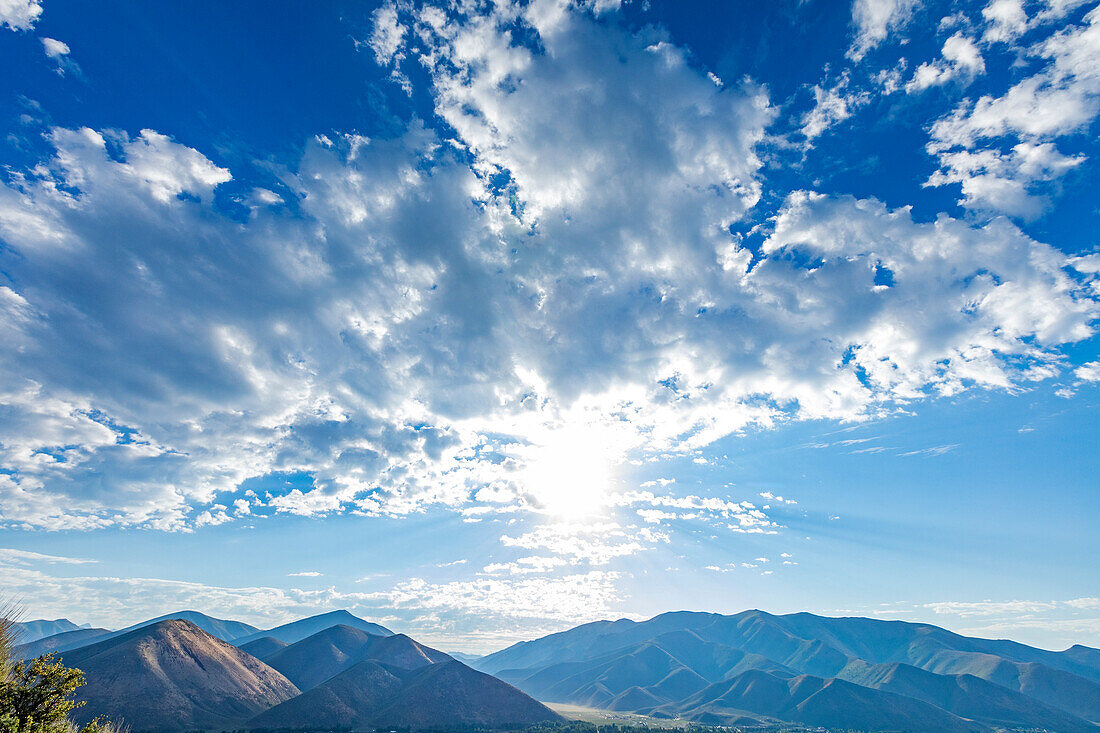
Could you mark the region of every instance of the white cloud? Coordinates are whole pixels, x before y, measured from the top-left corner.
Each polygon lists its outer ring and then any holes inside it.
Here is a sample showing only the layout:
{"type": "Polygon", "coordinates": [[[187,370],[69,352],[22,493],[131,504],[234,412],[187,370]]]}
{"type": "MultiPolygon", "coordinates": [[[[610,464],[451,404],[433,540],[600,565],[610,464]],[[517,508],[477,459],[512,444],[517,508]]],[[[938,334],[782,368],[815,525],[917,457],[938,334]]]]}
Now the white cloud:
{"type": "MultiPolygon", "coordinates": [[[[615,558],[630,556],[650,548],[657,542],[667,541],[667,535],[648,528],[624,528],[613,521],[589,524],[575,523],[555,523],[542,525],[517,537],[505,535],[500,538],[503,546],[518,547],[531,550],[543,549],[574,564],[606,565],[615,558]]],[[[528,558],[533,562],[536,558],[528,558]]]]}
{"type": "Polygon", "coordinates": [[[286,577],[321,577],[323,573],[316,571],[300,571],[302,572],[289,573],[286,577]]]}
{"type": "Polygon", "coordinates": [[[418,578],[400,583],[391,590],[370,595],[372,599],[383,601],[397,609],[409,609],[458,612],[465,616],[502,620],[548,621],[553,620],[566,621],[572,624],[604,618],[620,600],[614,582],[619,576],[616,572],[592,571],[586,573],[551,578],[541,577],[522,577],[518,579],[490,578],[434,584],[418,578]]]}
{"type": "Polygon", "coordinates": [[[0,0],[0,26],[6,26],[13,31],[26,31],[31,30],[42,12],[42,3],[38,0],[0,0]]]}
{"type": "Polygon", "coordinates": [[[1028,20],[1024,5],[1023,0],[992,0],[982,9],[982,14],[988,25],[983,37],[986,42],[1009,42],[1014,40],[1027,30],[1028,20]]]}
{"type": "Polygon", "coordinates": [[[815,106],[803,116],[801,132],[810,142],[829,128],[847,119],[859,108],[867,104],[872,97],[866,91],[856,92],[849,90],[849,76],[844,73],[835,85],[827,89],[819,85],[813,87],[815,106]]]}
{"type": "Polygon", "coordinates": [[[1077,368],[1074,373],[1077,379],[1089,382],[1095,382],[1100,381],[1100,361],[1093,361],[1084,364],[1077,368]]]}
{"type": "Polygon", "coordinates": [[[1084,611],[1093,611],[1100,610],[1100,598],[1090,597],[1082,597],[1063,601],[1033,601],[1029,600],[995,601],[989,600],[973,602],[948,601],[925,604],[924,607],[932,610],[938,614],[954,614],[962,617],[1007,615],[1018,616],[1065,608],[1084,611]]]}
{"type": "Polygon", "coordinates": [[[70,53],[70,48],[66,43],[47,37],[41,38],[46,56],[52,59],[58,60],[70,53]]]}
{"type": "Polygon", "coordinates": [[[946,445],[934,446],[928,448],[910,451],[899,454],[904,457],[917,456],[941,456],[953,451],[958,447],[958,444],[950,444],[946,445]]]}
{"type": "Polygon", "coordinates": [[[387,65],[395,62],[399,62],[402,58],[399,54],[405,29],[399,22],[397,12],[392,4],[384,4],[375,10],[372,16],[372,32],[369,40],[369,44],[379,64],[387,65]]]}
{"type": "Polygon", "coordinates": [[[928,179],[927,186],[939,186],[958,183],[962,186],[960,204],[968,208],[981,211],[1010,213],[1025,219],[1031,219],[1042,213],[1048,203],[1046,196],[1034,192],[1035,183],[1054,181],[1086,160],[1083,156],[1068,157],[1060,153],[1052,143],[1033,144],[1024,142],[1016,145],[1005,153],[990,148],[975,151],[963,149],[940,153],[941,168],[928,179]]]}
{"type": "Polygon", "coordinates": [[[4,563],[20,565],[27,565],[44,563],[51,564],[87,564],[98,562],[90,559],[73,558],[10,548],[0,548],[0,563],[4,563]]]}
{"type": "Polygon", "coordinates": [[[917,68],[912,79],[906,85],[906,91],[910,93],[919,92],[936,85],[941,85],[956,79],[961,79],[968,82],[976,76],[985,73],[985,64],[978,46],[969,38],[960,32],[948,38],[943,47],[941,59],[933,62],[923,63],[917,68]]]}
{"type": "Polygon", "coordinates": [[[1042,69],[1016,83],[1001,96],[984,95],[975,102],[966,101],[933,125],[927,151],[939,157],[941,167],[927,183],[933,186],[961,183],[963,195],[960,204],[969,208],[1029,218],[1038,214],[1046,207],[1040,185],[1055,180],[1084,160],[1083,156],[1067,156],[1056,150],[1055,139],[1083,131],[1100,109],[1100,7],[1088,12],[1082,25],[1068,25],[1027,47],[1026,56],[1046,62],[1042,69]]]}
{"type": "Polygon", "coordinates": [[[799,419],[860,420],[927,397],[973,388],[1014,389],[1040,366],[1058,365],[1057,347],[1090,336],[1097,303],[1065,268],[1074,262],[1004,221],[980,228],[946,217],[925,224],[875,201],[801,193],[789,197],[755,250],[729,231],[757,203],[763,187],[757,148],[776,113],[759,86],[715,83],[659,31],[635,32],[562,3],[534,3],[519,9],[501,4],[492,16],[447,18],[440,9],[398,6],[394,66],[425,58],[439,114],[453,126],[457,139],[447,142],[418,123],[389,141],[335,134],[309,142],[299,163],[271,185],[300,208],[243,204],[246,220],[226,215],[213,199],[234,177],[224,165],[157,132],[48,131],[53,154],[0,186],[1,257],[13,283],[0,289],[5,344],[0,351],[0,503],[6,526],[79,529],[116,525],[181,530],[274,513],[404,515],[434,506],[451,508],[470,521],[490,521],[510,512],[547,512],[563,487],[530,481],[530,469],[583,441],[605,462],[592,511],[639,513],[641,530],[609,517],[606,532],[512,532],[505,544],[582,564],[599,565],[665,542],[664,522],[693,521],[731,532],[775,533],[781,526],[762,508],[724,498],[677,495],[670,485],[623,493],[617,472],[627,457],[684,458],[725,435],[799,419]],[[242,500],[238,487],[247,478],[298,472],[312,474],[313,484],[242,500]],[[541,43],[518,43],[510,33],[518,23],[541,43]],[[893,285],[875,284],[883,269],[892,273],[893,285]]]}
{"type": "Polygon", "coordinates": [[[919,6],[918,0],[853,0],[852,9],[852,21],[857,34],[847,53],[848,57],[855,61],[861,60],[866,53],[884,41],[890,33],[902,30],[919,6]]]}

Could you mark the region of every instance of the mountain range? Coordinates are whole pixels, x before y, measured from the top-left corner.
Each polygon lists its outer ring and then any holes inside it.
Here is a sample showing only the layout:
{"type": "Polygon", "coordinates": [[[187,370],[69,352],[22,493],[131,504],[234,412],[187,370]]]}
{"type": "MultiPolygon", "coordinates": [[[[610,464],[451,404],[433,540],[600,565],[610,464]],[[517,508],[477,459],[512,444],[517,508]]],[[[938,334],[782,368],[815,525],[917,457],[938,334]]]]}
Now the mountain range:
{"type": "Polygon", "coordinates": [[[1013,642],[967,638],[932,625],[858,618],[828,618],[805,613],[776,616],[758,610],[733,615],[687,612],[666,613],[643,622],[627,620],[597,622],[513,646],[475,661],[474,667],[497,676],[540,700],[719,724],[774,719],[810,725],[902,730],[990,730],[1000,727],[1035,728],[1062,731],[1097,730],[1100,719],[1100,664],[1095,650],[1080,646],[1056,653],[1013,642]]]}
{"type": "Polygon", "coordinates": [[[256,729],[364,730],[386,728],[518,727],[561,719],[538,700],[722,726],[795,725],[901,731],[985,732],[1007,730],[1100,731],[1100,650],[1078,645],[1057,653],[1009,641],[970,638],[927,624],[750,611],[732,615],[692,612],[669,612],[645,621],[600,621],[511,646],[487,656],[449,655],[345,611],[326,613],[262,631],[243,623],[183,610],[115,631],[61,624],[62,632],[16,647],[23,659],[53,650],[88,676],[78,722],[103,714],[135,730],[256,729]]]}
{"type": "Polygon", "coordinates": [[[115,632],[98,629],[70,629],[16,648],[23,659],[40,650],[59,651],[64,664],[84,671],[87,682],[76,695],[83,704],[72,716],[79,725],[102,715],[135,731],[298,729],[470,727],[507,728],[561,720],[555,712],[499,679],[473,669],[446,654],[343,611],[316,616],[262,632],[249,625],[186,611],[158,617],[115,632]],[[75,633],[89,631],[90,643],[81,644],[75,633]],[[232,643],[224,640],[242,632],[232,643]]]}
{"type": "Polygon", "coordinates": [[[81,627],[67,619],[59,619],[53,620],[40,619],[24,622],[14,622],[13,629],[16,644],[29,643],[50,636],[80,629],[81,627]]]}

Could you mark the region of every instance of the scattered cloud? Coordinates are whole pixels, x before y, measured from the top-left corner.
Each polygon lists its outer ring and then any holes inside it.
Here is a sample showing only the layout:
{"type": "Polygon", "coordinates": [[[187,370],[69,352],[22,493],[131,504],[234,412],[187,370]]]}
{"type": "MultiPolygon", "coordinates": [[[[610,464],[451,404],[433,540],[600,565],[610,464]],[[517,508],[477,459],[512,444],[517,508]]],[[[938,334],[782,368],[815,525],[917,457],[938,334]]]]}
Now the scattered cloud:
{"type": "Polygon", "coordinates": [[[948,444],[910,451],[899,454],[904,457],[915,456],[940,456],[953,451],[960,446],[957,444],[948,444]]]}
{"type": "Polygon", "coordinates": [[[852,114],[871,100],[871,94],[865,91],[856,91],[849,89],[850,77],[846,72],[831,88],[825,88],[820,85],[815,85],[812,90],[814,97],[814,107],[803,116],[801,132],[810,143],[831,127],[849,118],[852,114]]]}
{"type": "Polygon", "coordinates": [[[1100,598],[1090,597],[1082,597],[1063,601],[1026,601],[1022,600],[1004,601],[995,601],[989,600],[974,602],[947,601],[925,604],[924,607],[932,610],[938,614],[952,614],[964,617],[977,616],[1020,615],[1031,614],[1058,609],[1070,609],[1086,611],[1100,611],[1100,598]]]}
{"type": "MultiPolygon", "coordinates": [[[[1042,64],[1040,69],[1014,84],[1001,96],[987,94],[974,101],[967,100],[932,126],[928,152],[938,157],[941,167],[928,180],[929,187],[960,183],[962,194],[959,204],[973,210],[994,213],[1005,213],[1027,219],[1039,215],[1048,205],[1043,185],[1056,180],[1085,160],[1082,155],[1065,155],[1057,149],[1055,140],[1083,131],[1100,109],[1100,8],[1093,8],[1079,25],[1071,24],[1035,42],[1022,51],[1025,56],[1042,64]]],[[[986,7],[991,24],[988,32],[998,39],[1008,39],[1020,29],[1022,9],[1018,2],[995,2],[986,7]]],[[[933,83],[955,66],[935,67],[914,78],[915,85],[920,77],[933,83]]],[[[958,48],[958,64],[969,58],[972,70],[980,59],[972,45],[958,48]]]]}

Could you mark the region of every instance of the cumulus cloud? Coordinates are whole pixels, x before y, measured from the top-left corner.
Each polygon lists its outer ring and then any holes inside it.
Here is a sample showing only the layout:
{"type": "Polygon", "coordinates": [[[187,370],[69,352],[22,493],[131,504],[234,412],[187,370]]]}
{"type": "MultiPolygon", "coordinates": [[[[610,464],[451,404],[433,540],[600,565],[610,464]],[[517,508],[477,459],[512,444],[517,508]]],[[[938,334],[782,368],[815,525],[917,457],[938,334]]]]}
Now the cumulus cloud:
{"type": "Polygon", "coordinates": [[[1093,361],[1084,364],[1077,368],[1074,373],[1078,380],[1090,382],[1095,382],[1100,381],[1100,361],[1093,361]]]}
{"type": "Polygon", "coordinates": [[[968,81],[985,72],[985,63],[980,51],[974,41],[960,32],[953,35],[944,43],[940,60],[922,63],[916,70],[912,79],[906,85],[906,91],[912,93],[922,91],[932,86],[941,85],[956,79],[968,81]]]}
{"type": "Polygon", "coordinates": [[[35,23],[42,12],[42,4],[37,0],[0,0],[0,26],[5,26],[14,31],[27,31],[33,28],[35,23]]]}
{"type": "MultiPolygon", "coordinates": [[[[632,493],[619,485],[618,468],[631,456],[682,457],[736,431],[801,419],[860,420],[924,398],[974,388],[1014,389],[1042,366],[1056,372],[1058,346],[1090,336],[1097,309],[1089,277],[1060,252],[1001,220],[980,228],[945,216],[929,223],[873,200],[793,193],[753,245],[730,232],[759,202],[764,181],[757,149],[776,113],[763,89],[748,82],[719,86],[659,30],[632,31],[566,3],[538,2],[478,16],[399,4],[379,16],[381,47],[392,67],[424,62],[437,111],[455,133],[447,140],[415,120],[401,136],[373,141],[354,134],[318,137],[274,186],[243,197],[244,216],[232,216],[217,194],[234,181],[226,165],[161,133],[49,129],[50,157],[13,172],[0,189],[0,260],[12,279],[0,286],[5,342],[0,357],[0,504],[6,525],[58,529],[134,526],[181,530],[277,513],[318,516],[341,512],[397,516],[441,505],[474,522],[520,511],[567,513],[576,472],[535,481],[532,470],[581,445],[601,467],[593,510],[622,510],[640,518],[643,530],[610,517],[604,533],[513,531],[505,542],[530,558],[552,556],[586,569],[663,543],[670,521],[700,521],[737,533],[776,533],[780,521],[749,502],[679,494],[666,485],[632,493]],[[307,474],[294,489],[238,495],[246,478],[307,474]]],[[[499,573],[539,565],[516,559],[499,573]]],[[[586,574],[601,589],[611,576],[586,574]]]]}

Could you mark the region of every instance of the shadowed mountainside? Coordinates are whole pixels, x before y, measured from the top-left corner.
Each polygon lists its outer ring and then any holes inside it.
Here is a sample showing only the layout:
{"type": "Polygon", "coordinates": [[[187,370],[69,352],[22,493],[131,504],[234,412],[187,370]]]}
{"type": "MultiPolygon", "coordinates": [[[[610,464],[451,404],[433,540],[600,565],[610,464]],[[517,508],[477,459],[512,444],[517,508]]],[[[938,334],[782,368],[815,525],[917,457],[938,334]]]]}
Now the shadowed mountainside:
{"type": "Polygon", "coordinates": [[[415,669],[405,669],[368,660],[360,662],[310,690],[255,717],[247,727],[278,729],[349,729],[358,730],[386,727],[419,729],[476,726],[498,728],[561,720],[558,715],[542,704],[500,680],[472,669],[455,660],[426,665],[415,669]]]}
{"type": "Polygon", "coordinates": [[[338,625],[319,632],[270,655],[263,661],[282,673],[303,691],[307,690],[340,673],[361,661],[371,660],[402,669],[413,669],[451,659],[448,655],[421,645],[404,634],[378,636],[344,625],[338,625]]]}

